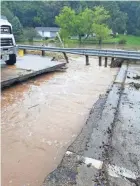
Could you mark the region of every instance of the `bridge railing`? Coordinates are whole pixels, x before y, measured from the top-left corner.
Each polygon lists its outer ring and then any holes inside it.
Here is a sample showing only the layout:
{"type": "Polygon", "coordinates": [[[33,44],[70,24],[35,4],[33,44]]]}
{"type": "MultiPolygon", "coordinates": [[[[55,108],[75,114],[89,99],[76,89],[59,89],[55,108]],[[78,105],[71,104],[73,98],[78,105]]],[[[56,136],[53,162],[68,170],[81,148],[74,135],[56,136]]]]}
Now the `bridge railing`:
{"type": "MultiPolygon", "coordinates": [[[[97,49],[93,49],[75,48],[68,48],[50,47],[41,46],[23,45],[18,45],[17,48],[19,49],[23,49],[26,54],[26,50],[37,50],[42,51],[42,56],[46,55],[45,54],[45,51],[60,52],[62,52],[63,53],[66,60],[68,63],[68,58],[66,54],[66,53],[73,54],[81,55],[85,55],[86,59],[86,65],[90,64],[89,63],[89,57],[87,56],[98,56],[99,58],[99,65],[101,65],[102,56],[103,57],[105,57],[105,60],[107,64],[107,57],[116,58],[129,59],[136,60],[140,60],[140,53],[139,51],[135,51],[119,50],[115,50],[97,49]]],[[[104,65],[106,66],[106,64],[104,65]]]]}

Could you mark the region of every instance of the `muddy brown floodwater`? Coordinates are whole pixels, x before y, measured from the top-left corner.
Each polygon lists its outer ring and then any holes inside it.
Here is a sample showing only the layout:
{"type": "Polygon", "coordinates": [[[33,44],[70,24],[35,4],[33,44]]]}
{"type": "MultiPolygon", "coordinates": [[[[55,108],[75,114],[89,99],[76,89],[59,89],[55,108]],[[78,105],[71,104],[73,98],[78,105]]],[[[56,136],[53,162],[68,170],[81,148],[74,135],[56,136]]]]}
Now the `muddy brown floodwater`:
{"type": "Polygon", "coordinates": [[[90,62],[91,66],[85,66],[85,59],[81,57],[71,58],[66,72],[57,72],[40,76],[31,80],[7,89],[2,92],[2,117],[1,121],[2,151],[2,186],[41,186],[44,179],[49,173],[55,169],[60,162],[68,146],[72,143],[83,127],[88,116],[90,109],[99,97],[99,95],[104,93],[111,84],[117,72],[117,69],[113,69],[101,67],[98,67],[98,63],[97,59],[91,58],[90,62]]]}

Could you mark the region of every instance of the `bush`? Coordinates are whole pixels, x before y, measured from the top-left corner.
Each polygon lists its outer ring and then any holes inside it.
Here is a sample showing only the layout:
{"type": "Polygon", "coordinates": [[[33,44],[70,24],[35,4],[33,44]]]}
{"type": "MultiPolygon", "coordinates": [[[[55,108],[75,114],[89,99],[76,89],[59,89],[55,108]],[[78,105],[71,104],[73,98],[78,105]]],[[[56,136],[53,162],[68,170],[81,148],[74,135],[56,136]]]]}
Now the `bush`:
{"type": "Polygon", "coordinates": [[[126,44],[127,43],[126,39],[122,38],[124,39],[121,39],[117,42],[120,44],[126,44]]]}
{"type": "Polygon", "coordinates": [[[58,37],[57,35],[54,39],[55,41],[59,41],[58,37]]]}
{"type": "Polygon", "coordinates": [[[49,44],[50,43],[54,43],[55,41],[55,39],[48,39],[49,44]]]}
{"type": "Polygon", "coordinates": [[[34,28],[30,27],[31,28],[24,28],[23,33],[23,37],[30,42],[33,42],[33,39],[36,38],[40,39],[41,37],[34,28]]]}

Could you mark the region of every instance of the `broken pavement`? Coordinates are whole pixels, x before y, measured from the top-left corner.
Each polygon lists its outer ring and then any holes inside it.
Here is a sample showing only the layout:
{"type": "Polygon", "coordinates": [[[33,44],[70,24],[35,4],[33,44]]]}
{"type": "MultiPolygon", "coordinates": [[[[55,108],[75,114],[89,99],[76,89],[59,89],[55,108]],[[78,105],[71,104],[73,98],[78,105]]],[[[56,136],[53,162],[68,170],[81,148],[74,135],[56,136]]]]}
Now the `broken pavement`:
{"type": "Polygon", "coordinates": [[[111,88],[106,95],[101,96],[99,100],[95,103],[87,121],[86,124],[77,138],[74,142],[68,149],[62,161],[56,170],[47,176],[42,186],[69,186],[73,185],[80,186],[100,185],[107,186],[140,186],[140,124],[140,91],[139,87],[140,83],[140,78],[136,78],[140,76],[140,65],[137,63],[129,62],[129,65],[126,61],[122,66],[114,83],[111,88]]]}

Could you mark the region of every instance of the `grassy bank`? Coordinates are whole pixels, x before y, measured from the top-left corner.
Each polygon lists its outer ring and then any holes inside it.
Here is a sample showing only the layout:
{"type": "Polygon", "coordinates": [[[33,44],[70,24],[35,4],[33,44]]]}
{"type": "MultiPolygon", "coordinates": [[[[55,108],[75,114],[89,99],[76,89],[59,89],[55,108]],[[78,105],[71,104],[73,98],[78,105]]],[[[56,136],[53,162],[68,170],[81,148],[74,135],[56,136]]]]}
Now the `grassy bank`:
{"type": "MultiPolygon", "coordinates": [[[[111,37],[105,40],[103,40],[102,47],[103,48],[115,48],[127,50],[127,49],[136,50],[140,50],[140,37],[136,36],[128,35],[120,35],[115,38],[111,37]],[[121,40],[125,40],[127,42],[124,44],[119,44],[120,39],[121,40]]],[[[99,43],[98,45],[98,40],[97,40],[94,38],[89,38],[85,40],[82,40],[82,43],[80,44],[78,39],[68,39],[65,43],[65,47],[68,48],[86,47],[89,48],[100,48],[99,43]]],[[[27,41],[18,42],[17,44],[37,45],[43,45],[43,42],[46,46],[55,47],[62,47],[61,43],[57,40],[53,39],[47,39],[49,40],[44,40],[44,43],[42,40],[34,41],[32,42],[34,43],[30,43],[27,41]]]]}
{"type": "Polygon", "coordinates": [[[33,43],[37,43],[38,45],[38,43],[43,45],[44,44],[54,43],[55,41],[55,39],[49,39],[45,40],[39,39],[41,40],[36,40],[30,41],[30,42],[26,40],[22,41],[18,41],[15,43],[19,44],[23,43],[21,44],[31,44],[32,46],[33,43]]]}
{"type": "MultiPolygon", "coordinates": [[[[136,45],[140,46],[140,36],[126,35],[118,35],[116,38],[110,37],[107,39],[103,40],[102,44],[120,44],[118,43],[122,40],[125,40],[126,41],[125,45],[136,45]]],[[[98,44],[98,40],[95,38],[87,38],[89,39],[84,39],[82,40],[82,44],[98,44]]],[[[56,43],[58,42],[59,44],[59,41],[55,41],[55,39],[49,39],[47,40],[43,40],[45,41],[41,40],[33,41],[33,44],[34,43],[47,44],[52,43],[56,43]]],[[[66,44],[79,44],[79,40],[77,39],[67,39],[66,44]]],[[[17,42],[17,44],[20,43],[28,44],[30,43],[27,41],[23,41],[21,42],[17,42]]],[[[32,44],[32,43],[31,41],[30,44],[32,44]]]]}
{"type": "Polygon", "coordinates": [[[119,43],[119,41],[124,39],[125,41],[126,39],[126,45],[140,45],[140,36],[126,35],[120,35],[116,38],[111,38],[106,41],[111,42],[119,43]]]}
{"type": "MultiPolygon", "coordinates": [[[[115,38],[111,37],[105,40],[103,40],[103,44],[120,44],[118,43],[122,40],[125,40],[126,41],[125,45],[139,45],[140,47],[140,36],[126,35],[119,35],[115,38]]],[[[87,38],[89,39],[84,39],[82,40],[82,44],[98,44],[98,40],[95,38],[87,38]]],[[[80,42],[76,39],[70,39],[72,40],[68,40],[67,43],[78,43],[80,42]]]]}

